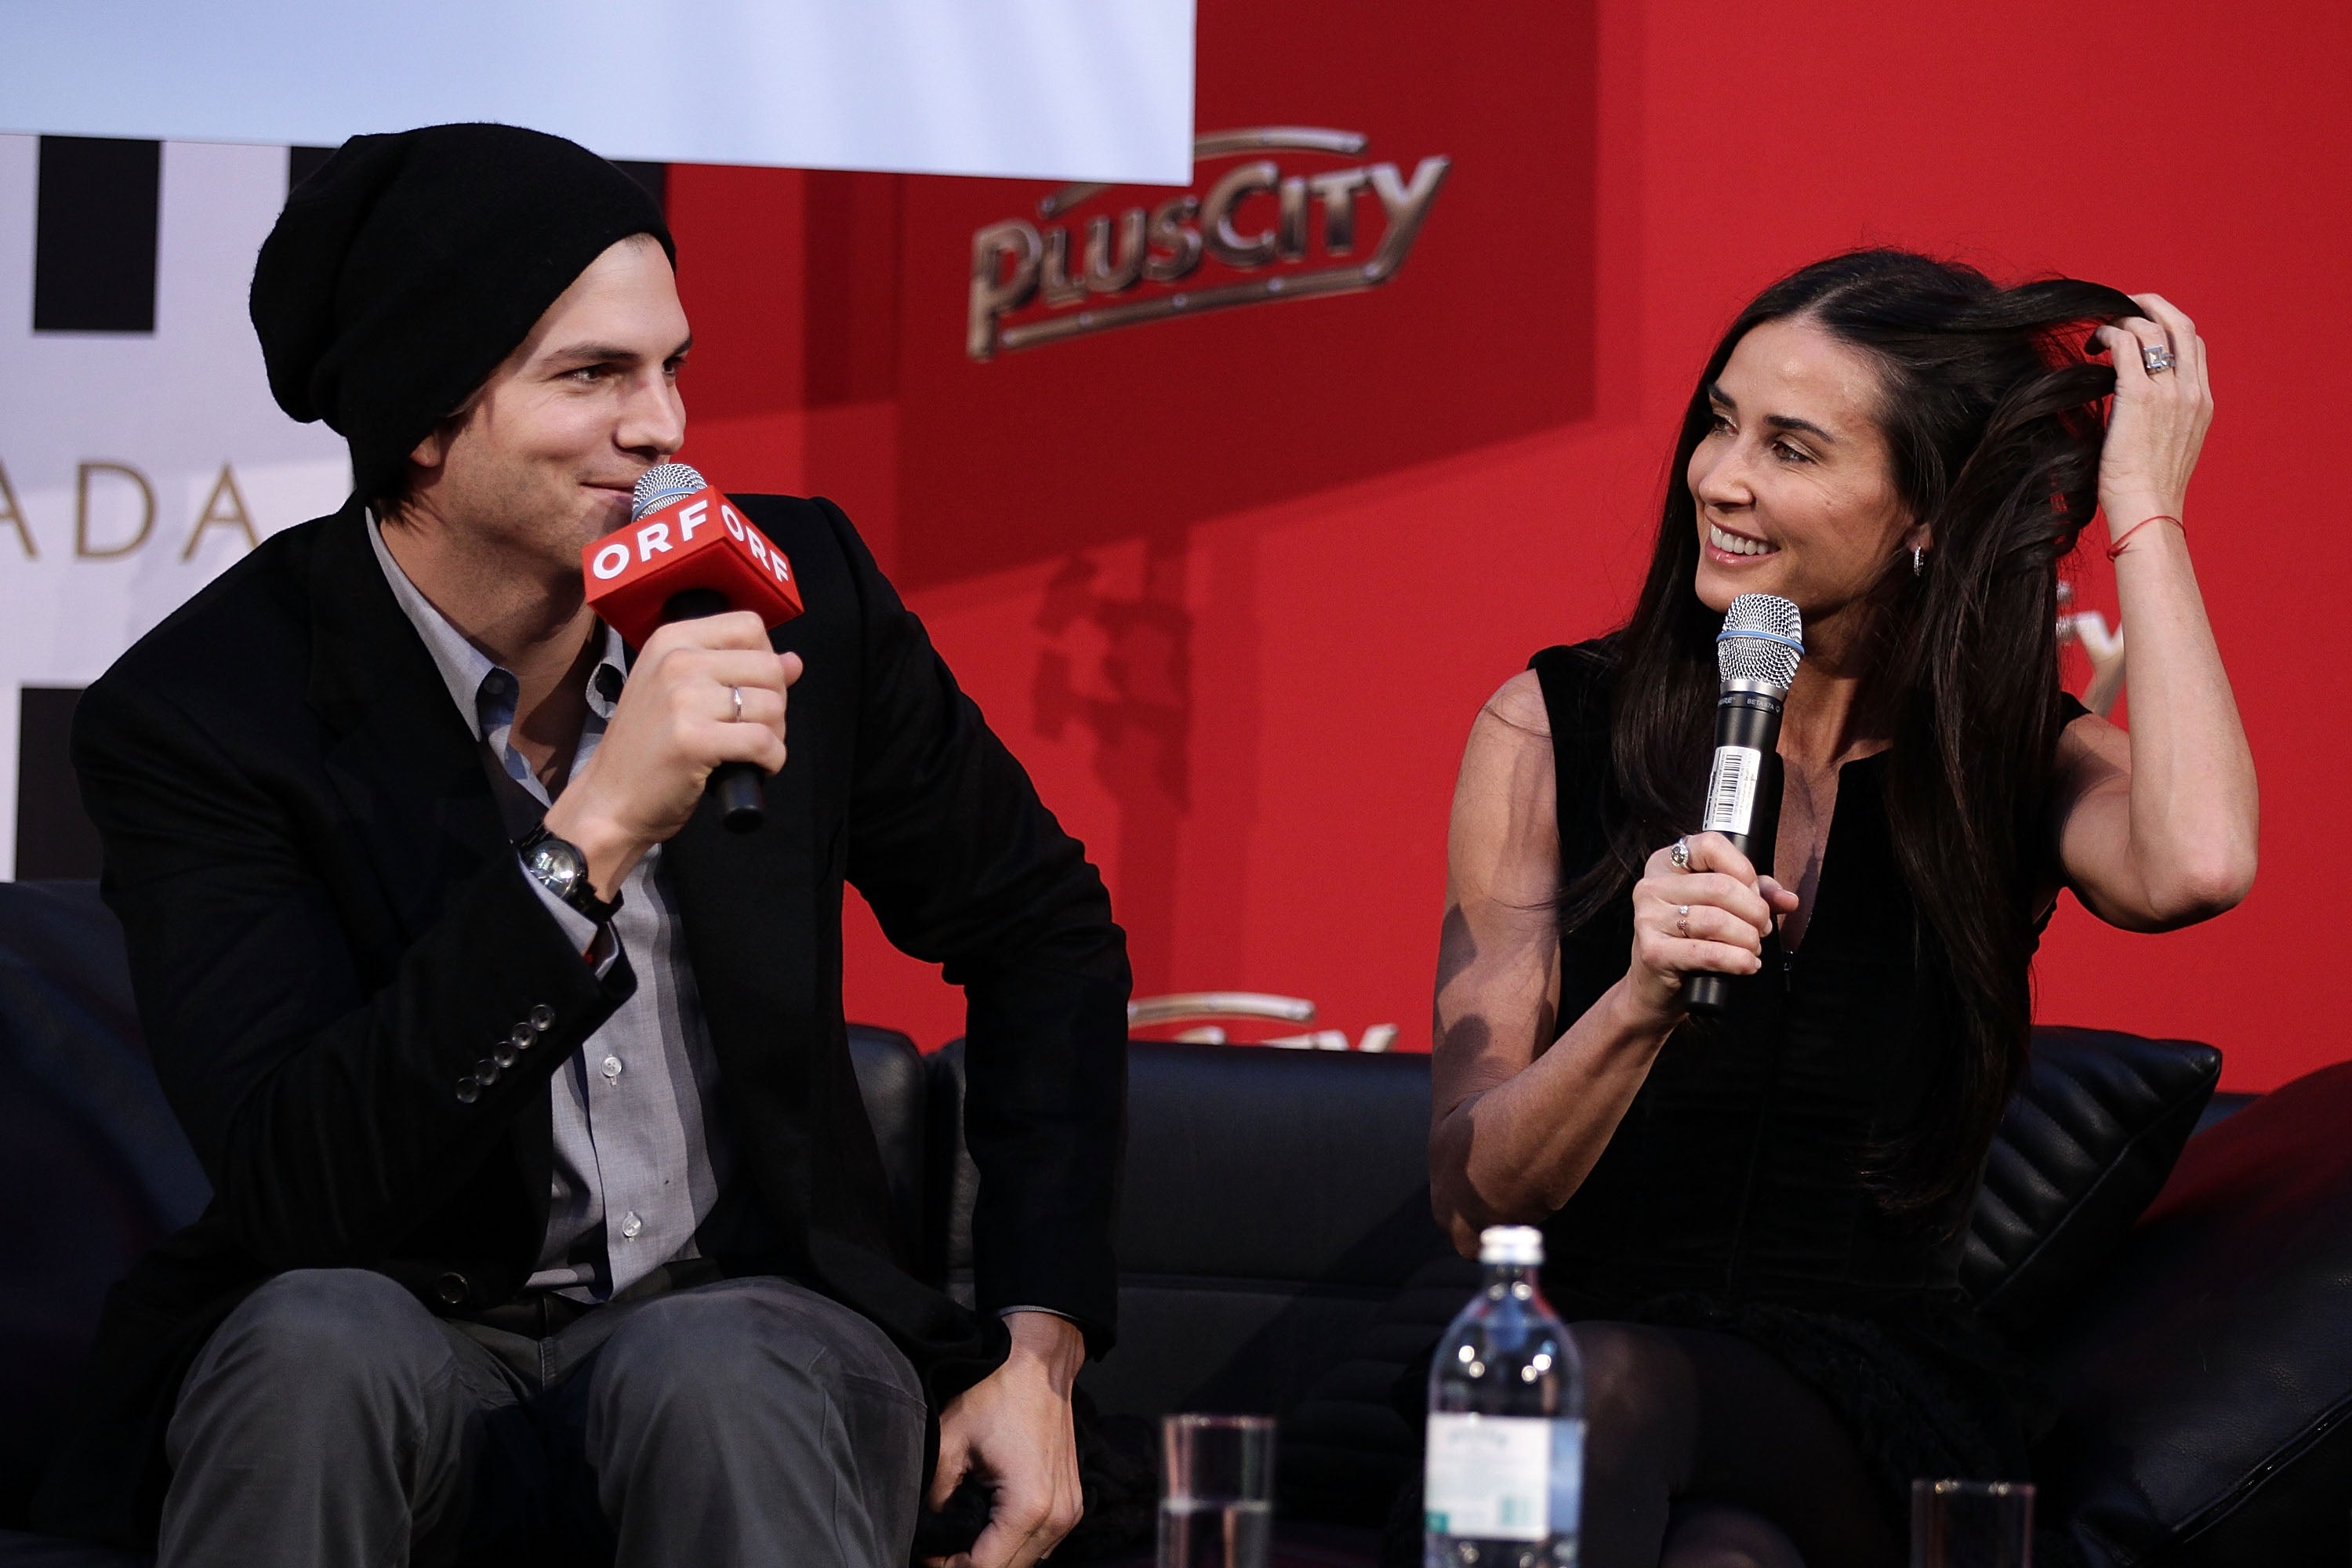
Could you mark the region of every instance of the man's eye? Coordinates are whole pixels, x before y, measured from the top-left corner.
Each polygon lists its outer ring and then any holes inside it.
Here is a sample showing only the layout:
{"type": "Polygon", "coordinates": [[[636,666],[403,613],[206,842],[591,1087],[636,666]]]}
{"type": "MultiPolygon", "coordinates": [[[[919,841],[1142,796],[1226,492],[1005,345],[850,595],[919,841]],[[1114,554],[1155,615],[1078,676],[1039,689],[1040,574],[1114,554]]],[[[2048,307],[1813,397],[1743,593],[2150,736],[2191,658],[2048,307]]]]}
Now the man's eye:
{"type": "Polygon", "coordinates": [[[610,367],[601,364],[593,364],[576,368],[568,374],[572,378],[583,382],[592,382],[604,378],[609,372],[610,367]]]}

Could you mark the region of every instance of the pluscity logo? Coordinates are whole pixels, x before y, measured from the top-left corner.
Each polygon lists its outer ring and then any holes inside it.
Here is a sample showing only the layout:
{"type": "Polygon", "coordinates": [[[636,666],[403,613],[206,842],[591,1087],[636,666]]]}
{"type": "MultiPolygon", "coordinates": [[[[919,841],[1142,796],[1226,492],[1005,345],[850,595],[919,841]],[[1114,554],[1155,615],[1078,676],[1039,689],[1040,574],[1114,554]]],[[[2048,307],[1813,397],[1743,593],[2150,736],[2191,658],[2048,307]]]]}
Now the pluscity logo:
{"type": "MultiPolygon", "coordinates": [[[[1372,163],[1312,174],[1287,173],[1265,153],[1288,151],[1351,158],[1365,152],[1369,138],[1359,132],[1304,127],[1269,127],[1214,132],[1196,138],[1196,161],[1242,158],[1201,193],[1085,217],[1082,240],[1076,226],[1010,219],[978,230],[973,244],[966,351],[973,360],[1114,328],[1232,307],[1357,291],[1387,282],[1402,266],[1451,166],[1448,156],[1423,157],[1407,182],[1395,163],[1372,163]],[[1359,203],[1368,195],[1378,202],[1383,226],[1368,258],[1357,262],[1359,203]],[[1229,280],[1197,276],[1206,258],[1243,275],[1229,280]],[[1028,317],[1007,320],[1034,303],[1040,308],[1028,317]]],[[[1084,183],[1063,187],[1038,203],[1039,218],[1049,221],[1071,214],[1109,187],[1084,183]]]]}

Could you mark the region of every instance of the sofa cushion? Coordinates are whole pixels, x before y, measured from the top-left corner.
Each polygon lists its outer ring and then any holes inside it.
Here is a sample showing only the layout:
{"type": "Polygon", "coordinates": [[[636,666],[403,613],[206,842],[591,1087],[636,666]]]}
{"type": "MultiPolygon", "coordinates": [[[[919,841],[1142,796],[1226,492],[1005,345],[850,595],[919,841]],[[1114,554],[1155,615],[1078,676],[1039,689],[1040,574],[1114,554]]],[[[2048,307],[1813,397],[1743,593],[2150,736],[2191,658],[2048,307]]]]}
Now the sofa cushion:
{"type": "MultiPolygon", "coordinates": [[[[1427,1058],[1138,1041],[1129,1043],[1127,1154],[1116,1243],[1120,1270],[1118,1348],[1083,1379],[1106,1417],[1150,1417],[1178,1410],[1287,1412],[1301,1394],[1339,1360],[1417,1268],[1448,1250],[1431,1214],[1426,1182],[1427,1058]]],[[[929,1058],[935,1136],[933,1249],[953,1289],[968,1294],[971,1281],[970,1212],[979,1178],[961,1143],[962,1050],[956,1042],[929,1058]]]]}
{"type": "Polygon", "coordinates": [[[1962,1264],[1962,1281],[1987,1317],[2021,1342],[2031,1342],[2087,1284],[2158,1193],[2196,1126],[2218,1079],[2221,1054],[2210,1045],[2079,1028],[2037,1027],[2025,1079],[2004,1112],[1972,1216],[1962,1264]]]}
{"type": "Polygon", "coordinates": [[[105,1290],[154,1239],[192,1219],[209,1196],[207,1184],[157,1085],[135,1020],[118,926],[89,882],[0,883],[0,1189],[8,1193],[15,1219],[0,1284],[0,1526],[22,1524],[35,1478],[92,1335],[105,1290]]]}
{"type": "Polygon", "coordinates": [[[85,1542],[33,1535],[0,1528],[0,1568],[151,1568],[152,1558],[85,1542]]]}
{"type": "Polygon", "coordinates": [[[851,1023],[846,1026],[849,1053],[887,1183],[895,1237],[910,1267],[919,1259],[923,1244],[924,1163],[928,1133],[927,1079],[920,1057],[911,1038],[902,1032],[876,1026],[851,1023]]]}
{"type": "Polygon", "coordinates": [[[2036,1460],[2046,1502],[2066,1510],[2090,1559],[2120,1568],[2160,1559],[2167,1566],[2345,1562],[2352,1482],[2352,1063],[2319,1070],[2273,1092],[2190,1142],[2161,1194],[2042,1352],[2065,1415],[2036,1460]]]}

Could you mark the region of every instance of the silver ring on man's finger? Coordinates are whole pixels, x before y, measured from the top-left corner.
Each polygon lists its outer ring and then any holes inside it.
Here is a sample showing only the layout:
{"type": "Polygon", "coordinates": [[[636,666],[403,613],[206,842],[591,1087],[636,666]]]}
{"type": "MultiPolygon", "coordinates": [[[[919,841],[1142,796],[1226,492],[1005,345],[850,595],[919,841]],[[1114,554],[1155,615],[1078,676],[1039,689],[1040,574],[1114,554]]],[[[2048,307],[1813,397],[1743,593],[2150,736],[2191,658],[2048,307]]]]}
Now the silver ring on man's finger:
{"type": "Polygon", "coordinates": [[[743,710],[743,699],[740,686],[730,686],[733,705],[732,722],[742,722],[743,710]]]}
{"type": "Polygon", "coordinates": [[[2170,347],[2164,345],[2142,345],[2142,356],[2145,371],[2151,375],[2172,371],[2177,363],[2170,347]]]}
{"type": "Polygon", "coordinates": [[[1690,906],[1685,904],[1677,906],[1678,926],[1678,934],[1686,938],[1688,934],[1687,918],[1690,912],[1690,906]]]}
{"type": "Polygon", "coordinates": [[[1677,869],[1687,870],[1691,862],[1687,837],[1677,838],[1668,850],[1669,860],[1677,869]]]}

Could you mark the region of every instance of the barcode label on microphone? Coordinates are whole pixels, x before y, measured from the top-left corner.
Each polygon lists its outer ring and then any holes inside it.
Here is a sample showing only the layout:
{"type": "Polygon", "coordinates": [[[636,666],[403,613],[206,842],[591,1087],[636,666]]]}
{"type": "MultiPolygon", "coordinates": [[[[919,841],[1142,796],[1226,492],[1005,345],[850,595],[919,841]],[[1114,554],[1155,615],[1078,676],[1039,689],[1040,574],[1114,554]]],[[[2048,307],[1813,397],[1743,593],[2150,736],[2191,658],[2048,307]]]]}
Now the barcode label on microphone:
{"type": "Polygon", "coordinates": [[[1742,835],[1751,832],[1758,776],[1762,768],[1762,753],[1758,748],[1726,746],[1716,749],[1701,830],[1742,835]]]}

